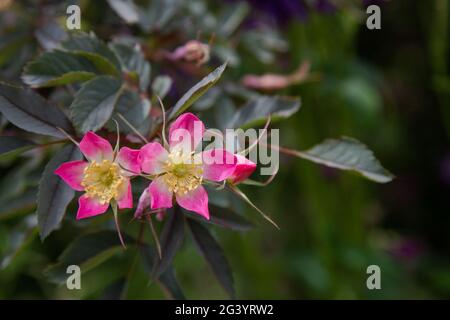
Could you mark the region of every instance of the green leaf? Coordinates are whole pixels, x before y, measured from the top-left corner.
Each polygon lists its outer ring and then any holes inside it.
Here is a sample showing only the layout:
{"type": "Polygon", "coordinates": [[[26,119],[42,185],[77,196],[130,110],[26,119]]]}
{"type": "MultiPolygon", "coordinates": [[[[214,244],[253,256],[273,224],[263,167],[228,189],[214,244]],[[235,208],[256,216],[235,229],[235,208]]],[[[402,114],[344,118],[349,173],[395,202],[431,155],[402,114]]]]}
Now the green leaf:
{"type": "MultiPolygon", "coordinates": [[[[145,98],[141,98],[138,93],[130,91],[125,91],[120,97],[112,117],[118,122],[119,126],[121,132],[132,133],[133,131],[122,119],[116,115],[121,114],[130,124],[136,128],[139,128],[144,121],[150,121],[148,118],[151,108],[151,104],[149,100],[145,98]]],[[[116,130],[116,125],[111,119],[107,124],[108,130],[115,132],[116,130]]]]}
{"type": "Polygon", "coordinates": [[[153,80],[152,87],[152,92],[153,94],[158,96],[162,99],[166,96],[170,89],[172,85],[172,79],[168,76],[163,75],[159,75],[153,80]]]}
{"type": "Polygon", "coordinates": [[[176,253],[180,247],[182,243],[184,236],[184,218],[181,212],[177,206],[174,211],[170,213],[161,233],[160,240],[162,255],[161,259],[155,252],[154,262],[152,273],[152,279],[158,279],[161,274],[169,267],[176,253]]]}
{"type": "Polygon", "coordinates": [[[77,146],[73,144],[71,144],[64,147],[62,150],[57,152],[49,162],[45,168],[39,185],[37,213],[39,229],[41,240],[44,240],[50,233],[58,228],[66,212],[67,207],[74,197],[75,191],[71,188],[58,176],[54,172],[62,163],[70,161],[81,160],[82,156],[77,146]]]}
{"type": "Polygon", "coordinates": [[[260,125],[265,123],[269,114],[273,122],[280,119],[289,117],[299,110],[300,106],[300,98],[295,98],[276,96],[260,96],[251,100],[244,106],[237,111],[227,127],[230,128],[246,128],[260,125]]]}
{"type": "Polygon", "coordinates": [[[43,49],[48,50],[52,50],[58,47],[61,42],[67,38],[67,34],[61,25],[54,20],[49,20],[43,23],[45,24],[39,26],[34,33],[35,38],[43,49]]]}
{"type": "Polygon", "coordinates": [[[131,24],[137,23],[139,20],[139,10],[132,0],[107,0],[107,1],[113,10],[115,11],[117,15],[123,19],[126,23],[131,24]]]}
{"type": "MultiPolygon", "coordinates": [[[[77,265],[81,268],[81,272],[84,273],[96,267],[119,252],[123,250],[117,235],[115,231],[100,231],[93,233],[83,235],[78,238],[67,247],[58,259],[57,263],[48,267],[44,272],[47,277],[52,281],[56,283],[63,283],[67,278],[66,268],[71,265],[77,265]]],[[[127,241],[132,241],[131,237],[126,237],[127,241]]]]}
{"type": "Polygon", "coordinates": [[[222,74],[226,67],[226,62],[209,74],[185,93],[178,101],[170,112],[169,120],[184,112],[188,108],[208,90],[212,86],[219,80],[222,74]]]}
{"type": "Polygon", "coordinates": [[[182,8],[183,10],[182,0],[153,0],[149,2],[147,7],[139,10],[139,24],[146,32],[155,31],[164,31],[170,28],[169,22],[174,18],[177,13],[181,13],[182,8]]]}
{"type": "Polygon", "coordinates": [[[139,47],[133,47],[120,43],[116,43],[111,46],[114,51],[117,55],[120,61],[122,69],[125,72],[138,75],[139,81],[139,86],[141,91],[146,91],[147,87],[148,87],[150,82],[151,66],[145,58],[139,47]]]}
{"type": "Polygon", "coordinates": [[[372,151],[367,148],[364,144],[352,138],[344,137],[340,139],[328,139],[308,150],[302,152],[298,151],[293,151],[292,155],[294,155],[318,163],[331,167],[346,170],[350,170],[362,175],[365,178],[381,183],[385,183],[391,181],[394,177],[390,172],[385,169],[375,157],[372,151]]]}
{"type": "Polygon", "coordinates": [[[61,44],[63,48],[73,53],[89,60],[97,69],[105,74],[116,76],[119,75],[120,67],[120,63],[114,52],[103,42],[96,37],[93,33],[89,34],[81,32],[77,32],[69,34],[69,38],[61,44]]]}
{"type": "Polygon", "coordinates": [[[0,83],[0,111],[11,123],[24,130],[35,133],[61,138],[65,138],[65,136],[57,127],[64,129],[69,134],[75,132],[70,122],[62,111],[48,104],[42,97],[31,90],[13,86],[4,83],[0,83]]]}
{"type": "Polygon", "coordinates": [[[244,218],[240,215],[235,213],[229,209],[210,204],[209,205],[210,219],[208,220],[197,214],[193,214],[186,211],[185,212],[190,218],[195,219],[199,221],[208,223],[219,226],[225,228],[237,231],[247,231],[254,227],[254,224],[250,222],[244,218]]]}
{"type": "Polygon", "coordinates": [[[31,243],[37,234],[36,230],[36,226],[37,222],[35,216],[28,216],[16,227],[8,233],[8,247],[7,251],[0,260],[0,270],[7,268],[14,260],[21,251],[31,243]]]}
{"type": "Polygon", "coordinates": [[[71,53],[70,53],[58,50],[51,52],[45,52],[34,61],[27,64],[22,75],[22,80],[31,87],[47,87],[63,85],[75,82],[81,82],[86,81],[95,76],[96,70],[94,66],[89,60],[71,53]]]}
{"type": "MultiPolygon", "coordinates": [[[[173,268],[169,266],[166,271],[161,274],[158,281],[163,288],[166,294],[172,299],[180,300],[184,300],[185,298],[184,294],[176,278],[173,268]]],[[[156,251],[151,247],[147,245],[144,245],[139,248],[144,267],[146,271],[150,274],[155,261],[155,257],[156,251]]]]}
{"type": "Polygon", "coordinates": [[[37,145],[34,142],[17,137],[13,136],[0,136],[0,158],[6,157],[7,156],[16,155],[24,152],[31,149],[37,145]]]}
{"type": "Polygon", "coordinates": [[[81,89],[77,93],[70,107],[73,121],[78,131],[84,133],[90,130],[95,131],[103,127],[110,118],[122,92],[120,81],[108,76],[99,76],[85,83],[81,89]]]}
{"type": "Polygon", "coordinates": [[[218,33],[221,37],[226,38],[233,34],[251,10],[249,6],[246,2],[239,2],[234,5],[225,7],[225,11],[221,14],[220,18],[218,33]]]}
{"type": "Polygon", "coordinates": [[[220,246],[208,230],[199,223],[191,219],[188,219],[188,224],[198,249],[210,266],[218,280],[228,294],[233,298],[235,297],[235,291],[234,289],[232,272],[224,253],[220,246]]]}
{"type": "Polygon", "coordinates": [[[36,205],[36,198],[37,190],[34,188],[28,188],[27,190],[21,191],[19,195],[10,199],[1,199],[0,205],[2,209],[0,213],[0,220],[5,219],[14,218],[18,215],[34,212],[36,205]]]}

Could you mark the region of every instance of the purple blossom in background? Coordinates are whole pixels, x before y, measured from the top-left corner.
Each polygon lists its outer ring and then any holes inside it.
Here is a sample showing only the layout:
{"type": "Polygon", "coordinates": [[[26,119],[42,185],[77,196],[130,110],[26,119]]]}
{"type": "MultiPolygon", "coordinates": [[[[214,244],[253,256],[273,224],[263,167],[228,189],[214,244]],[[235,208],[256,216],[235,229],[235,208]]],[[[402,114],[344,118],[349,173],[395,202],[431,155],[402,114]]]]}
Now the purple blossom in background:
{"type": "Polygon", "coordinates": [[[313,1],[299,0],[246,0],[251,6],[263,12],[272,18],[277,23],[282,25],[292,20],[306,20],[311,11],[317,11],[323,13],[331,13],[335,12],[337,8],[328,0],[317,0],[313,1]]]}
{"type": "Polygon", "coordinates": [[[395,242],[389,250],[393,257],[406,263],[411,263],[416,261],[420,256],[424,254],[425,248],[424,243],[416,239],[408,238],[404,238],[395,242]]]}
{"type": "Polygon", "coordinates": [[[446,155],[440,162],[439,167],[439,175],[442,182],[448,186],[450,186],[450,155],[446,155]]]}

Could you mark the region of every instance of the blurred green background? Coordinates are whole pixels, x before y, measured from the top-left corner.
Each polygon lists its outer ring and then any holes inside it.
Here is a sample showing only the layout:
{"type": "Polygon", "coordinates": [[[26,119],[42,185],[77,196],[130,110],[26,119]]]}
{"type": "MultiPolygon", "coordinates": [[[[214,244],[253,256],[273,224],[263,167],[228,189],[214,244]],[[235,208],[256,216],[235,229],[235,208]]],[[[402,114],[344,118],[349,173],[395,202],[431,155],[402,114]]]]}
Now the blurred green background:
{"type": "MultiPolygon", "coordinates": [[[[265,212],[269,212],[281,227],[279,231],[263,221],[247,206],[244,214],[259,223],[256,229],[243,233],[213,228],[233,268],[238,299],[381,299],[450,298],[450,148],[450,114],[449,110],[450,84],[448,59],[449,3],[445,0],[414,1],[408,0],[377,1],[381,8],[381,30],[368,30],[365,25],[365,2],[330,1],[330,6],[322,5],[323,1],[284,1],[247,1],[252,13],[242,28],[264,27],[278,32],[289,48],[275,53],[272,61],[265,63],[253,57],[247,47],[239,51],[240,63],[227,69],[229,79],[237,81],[246,74],[291,73],[305,59],[311,61],[312,71],[321,75],[317,79],[284,89],[276,93],[301,96],[302,109],[291,118],[274,126],[280,128],[280,144],[291,148],[305,149],[329,137],[352,136],[367,144],[381,161],[396,177],[393,182],[379,185],[356,176],[294,158],[282,156],[281,170],[274,181],[265,188],[242,187],[265,212]],[[366,267],[380,265],[382,290],[368,290],[366,267]]],[[[73,226],[66,226],[41,243],[38,237],[31,237],[28,246],[17,255],[14,262],[0,272],[0,298],[99,298],[116,284],[118,270],[129,266],[133,253],[119,255],[83,275],[83,291],[72,292],[46,281],[42,271],[48,263],[53,262],[78,231],[73,226]]],[[[187,297],[205,299],[227,297],[188,238],[175,260],[176,273],[187,297]]],[[[109,37],[107,25],[120,21],[102,0],[83,4],[89,26],[105,39],[109,37]]],[[[147,287],[148,277],[138,265],[127,291],[126,298],[163,298],[163,293],[154,283],[147,287]]],[[[30,185],[40,176],[32,168],[24,173],[12,171],[6,165],[3,169],[0,199],[3,207],[14,199],[3,194],[12,189],[14,174],[26,174],[30,185]]],[[[7,238],[14,221],[4,215],[0,222],[0,241],[3,252],[7,252],[7,238]]],[[[2,73],[4,79],[13,79],[19,74],[3,50],[2,73]]],[[[233,10],[240,1],[225,1],[219,5],[215,1],[203,2],[213,13],[223,8],[233,10]]],[[[186,18],[207,20],[205,16],[197,16],[185,10],[186,18]]],[[[195,38],[195,34],[177,35],[181,39],[195,38]]],[[[28,60],[35,53],[24,53],[28,60]]],[[[190,4],[193,8],[199,1],[190,4]]]]}

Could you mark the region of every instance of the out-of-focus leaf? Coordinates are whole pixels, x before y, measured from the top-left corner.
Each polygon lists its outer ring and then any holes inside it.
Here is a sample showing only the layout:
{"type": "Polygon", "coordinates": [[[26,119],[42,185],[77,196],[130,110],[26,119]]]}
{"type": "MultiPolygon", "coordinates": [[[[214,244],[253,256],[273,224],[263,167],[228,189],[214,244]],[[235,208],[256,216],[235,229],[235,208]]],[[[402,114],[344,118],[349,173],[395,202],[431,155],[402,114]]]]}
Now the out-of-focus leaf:
{"type": "Polygon", "coordinates": [[[101,76],[95,78],[90,81],[85,83],[81,89],[77,93],[70,107],[73,121],[78,130],[82,133],[92,130],[95,131],[101,128],[110,118],[121,94],[121,85],[120,81],[108,76],[101,76]]]}
{"type": "Polygon", "coordinates": [[[298,98],[283,97],[277,96],[260,96],[250,101],[237,111],[227,127],[230,128],[246,128],[260,125],[265,123],[269,114],[273,122],[280,119],[289,117],[299,110],[300,106],[300,99],[298,98]]]}
{"type": "Polygon", "coordinates": [[[31,87],[47,87],[63,85],[75,82],[81,82],[86,81],[95,76],[96,69],[89,60],[71,53],[56,50],[52,52],[45,52],[35,60],[27,64],[22,75],[22,80],[31,87]]]}
{"type": "Polygon", "coordinates": [[[109,75],[119,75],[120,63],[115,53],[103,42],[96,37],[93,33],[89,34],[81,32],[70,34],[68,39],[61,44],[63,48],[87,59],[100,71],[109,75]]]}
{"type": "Polygon", "coordinates": [[[169,76],[163,75],[161,75],[156,77],[153,81],[152,86],[152,90],[153,94],[158,96],[162,99],[166,96],[170,89],[172,85],[172,80],[169,76]]]}
{"type": "Polygon", "coordinates": [[[255,226],[255,225],[241,216],[235,213],[229,209],[210,204],[209,205],[210,218],[211,219],[207,220],[197,214],[193,214],[186,212],[186,215],[193,219],[204,222],[219,226],[225,228],[238,231],[247,231],[255,226]]]}
{"type": "Polygon", "coordinates": [[[63,112],[56,108],[49,105],[42,97],[31,90],[13,86],[4,83],[0,83],[0,110],[5,117],[12,123],[22,129],[31,132],[61,138],[66,137],[61,131],[56,128],[60,127],[70,134],[74,132],[72,125],[63,112]]]}
{"type": "Polygon", "coordinates": [[[31,172],[35,166],[35,164],[30,162],[21,163],[21,165],[11,169],[11,170],[4,175],[0,181],[0,205],[2,208],[8,204],[13,199],[24,193],[29,185],[29,180],[31,172]]]}
{"type": "Polygon", "coordinates": [[[219,281],[231,298],[235,298],[235,291],[234,289],[232,272],[227,260],[220,246],[208,230],[199,223],[191,219],[188,219],[188,224],[196,244],[200,252],[208,263],[219,281]]]}
{"type": "Polygon", "coordinates": [[[147,32],[155,30],[161,31],[167,24],[169,28],[168,23],[183,6],[180,0],[154,0],[149,3],[148,8],[142,8],[139,12],[139,25],[147,32]]]}
{"type": "MultiPolygon", "coordinates": [[[[167,295],[172,299],[180,300],[184,300],[185,298],[184,294],[176,278],[173,268],[169,266],[166,271],[161,274],[158,280],[157,280],[164,290],[167,295]]],[[[156,251],[151,247],[147,245],[144,245],[139,248],[144,267],[146,271],[150,274],[152,270],[155,261],[155,257],[156,251]]]]}
{"type": "Polygon", "coordinates": [[[18,54],[20,54],[20,50],[23,49],[24,44],[30,41],[30,38],[27,32],[24,32],[24,30],[13,31],[9,30],[11,31],[2,34],[0,41],[0,67],[6,65],[13,60],[12,57],[17,57],[18,54]]]}
{"type": "Polygon", "coordinates": [[[226,63],[221,65],[186,92],[178,101],[170,112],[169,119],[171,119],[185,111],[188,108],[208,90],[212,86],[219,80],[222,74],[226,67],[226,63]]]}
{"type": "Polygon", "coordinates": [[[34,239],[37,233],[36,227],[37,223],[36,216],[32,215],[27,217],[15,228],[10,231],[8,235],[8,250],[7,252],[0,261],[0,269],[4,269],[8,267],[17,255],[34,239]]]}
{"type": "Polygon", "coordinates": [[[182,243],[184,236],[184,218],[178,207],[173,212],[169,213],[169,216],[164,226],[160,238],[160,242],[162,255],[161,259],[155,252],[152,274],[152,279],[158,279],[161,274],[169,267],[176,253],[180,247],[182,243]]]}
{"type": "Polygon", "coordinates": [[[60,151],[58,151],[45,167],[39,186],[37,211],[40,237],[42,241],[53,231],[58,228],[66,212],[67,206],[72,200],[76,192],[71,188],[58,176],[54,172],[62,163],[70,161],[80,160],[82,156],[77,146],[72,144],[66,146],[60,151]]]}
{"type": "Polygon", "coordinates": [[[235,67],[239,66],[241,62],[241,58],[235,48],[231,45],[227,43],[217,43],[211,48],[213,56],[217,56],[220,60],[221,61],[227,61],[230,67],[235,67]]]}
{"type": "Polygon", "coordinates": [[[63,28],[59,24],[54,21],[50,21],[37,29],[35,32],[35,36],[41,46],[46,50],[52,50],[58,47],[60,43],[66,39],[67,35],[63,28]]]}
{"type": "Polygon", "coordinates": [[[239,2],[235,5],[226,7],[224,12],[220,18],[218,34],[223,37],[229,37],[239,26],[250,11],[249,5],[245,2],[239,2]]]}
{"type": "Polygon", "coordinates": [[[17,137],[13,136],[0,136],[0,158],[2,158],[6,156],[10,156],[14,154],[19,154],[31,149],[32,148],[37,145],[34,142],[17,137]]]}
{"type": "Polygon", "coordinates": [[[102,300],[118,300],[122,299],[123,294],[127,284],[127,279],[122,277],[117,280],[108,286],[104,289],[102,294],[101,297],[102,300]]]}
{"type": "MultiPolygon", "coordinates": [[[[52,281],[56,283],[61,283],[67,280],[67,276],[66,270],[69,265],[78,265],[83,273],[87,272],[110,258],[117,253],[122,251],[123,249],[115,231],[100,231],[98,232],[83,235],[78,238],[67,247],[58,259],[57,263],[48,267],[45,271],[46,276],[52,281]]],[[[126,242],[130,242],[133,240],[124,234],[126,242]]]]}
{"type": "Polygon", "coordinates": [[[241,42],[257,59],[263,63],[268,64],[274,62],[277,53],[286,51],[288,48],[288,44],[277,32],[272,29],[264,28],[265,29],[247,31],[241,34],[242,38],[241,42]]]}
{"type": "Polygon", "coordinates": [[[28,188],[17,196],[10,199],[4,199],[0,201],[0,205],[2,209],[0,213],[0,219],[6,219],[14,217],[20,214],[30,212],[35,209],[36,205],[36,196],[37,192],[35,188],[28,188]]]}
{"type": "Polygon", "coordinates": [[[145,58],[139,47],[134,47],[120,43],[116,43],[111,46],[114,51],[117,55],[120,61],[123,71],[133,74],[137,75],[139,79],[139,86],[141,91],[145,91],[148,86],[150,81],[151,67],[149,63],[145,58]]]}
{"type": "Polygon", "coordinates": [[[116,13],[117,15],[123,19],[126,23],[131,24],[137,23],[139,20],[139,9],[132,0],[107,0],[107,1],[111,7],[116,13]]]}
{"type": "Polygon", "coordinates": [[[390,172],[385,169],[375,157],[372,151],[367,148],[364,144],[352,138],[344,137],[340,139],[328,139],[308,150],[302,152],[298,151],[295,151],[291,154],[299,157],[334,168],[353,171],[363,176],[368,179],[381,183],[385,183],[391,181],[394,177],[390,172]]]}
{"type": "MultiPolygon", "coordinates": [[[[145,121],[150,121],[148,118],[150,112],[151,106],[150,101],[145,98],[141,98],[136,92],[126,91],[120,97],[112,117],[114,119],[118,122],[119,126],[121,132],[130,133],[134,131],[117,115],[119,114],[123,116],[130,124],[136,128],[139,128],[141,124],[145,121]]],[[[111,119],[107,124],[107,128],[112,131],[116,131],[116,125],[111,119]]]]}

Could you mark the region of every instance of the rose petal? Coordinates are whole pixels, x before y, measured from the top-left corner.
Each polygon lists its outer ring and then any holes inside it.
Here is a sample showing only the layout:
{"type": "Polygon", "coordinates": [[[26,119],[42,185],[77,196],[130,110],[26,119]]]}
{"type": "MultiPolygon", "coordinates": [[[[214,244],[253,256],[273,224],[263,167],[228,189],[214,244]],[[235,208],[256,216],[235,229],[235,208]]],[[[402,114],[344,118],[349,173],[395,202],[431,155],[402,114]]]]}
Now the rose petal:
{"type": "Polygon", "coordinates": [[[79,198],[79,206],[76,218],[77,220],[86,218],[102,214],[103,213],[107,210],[109,205],[108,203],[104,204],[99,203],[96,199],[89,197],[85,194],[79,198]]]}
{"type": "Polygon", "coordinates": [[[151,209],[168,208],[172,207],[172,201],[173,193],[169,189],[165,182],[163,177],[159,177],[152,181],[149,187],[149,192],[151,196],[151,209]]]}
{"type": "Polygon", "coordinates": [[[209,221],[208,197],[207,193],[203,186],[200,186],[195,189],[184,194],[177,193],[176,196],[177,203],[182,207],[190,211],[197,213],[205,218],[209,221]]]}
{"type": "Polygon", "coordinates": [[[235,154],[236,161],[237,163],[233,173],[228,178],[229,181],[234,184],[237,184],[247,179],[255,170],[257,166],[256,164],[245,157],[241,155],[235,154]]]}
{"type": "Polygon", "coordinates": [[[91,161],[95,161],[99,162],[105,159],[111,161],[113,160],[113,150],[109,142],[103,138],[97,135],[93,132],[89,130],[84,136],[80,142],[79,145],[81,151],[87,159],[91,161]]]}
{"type": "Polygon", "coordinates": [[[126,147],[122,147],[119,151],[117,159],[118,162],[121,167],[124,168],[127,175],[135,175],[140,173],[140,165],[139,158],[140,150],[136,150],[126,147]]]}
{"type": "Polygon", "coordinates": [[[184,113],[177,118],[172,124],[169,130],[169,143],[171,151],[176,145],[183,143],[183,148],[186,147],[187,151],[191,151],[195,150],[197,146],[202,140],[205,131],[205,127],[202,121],[192,113],[184,113]]]}
{"type": "Polygon", "coordinates": [[[148,186],[143,192],[140,197],[138,201],[137,207],[134,216],[136,218],[141,218],[146,208],[150,207],[151,203],[151,197],[148,186]]]}
{"type": "Polygon", "coordinates": [[[221,149],[213,149],[202,152],[199,156],[201,156],[203,165],[203,178],[214,181],[223,181],[231,175],[235,169],[236,163],[236,159],[234,155],[225,150],[221,149]]]}
{"type": "Polygon", "coordinates": [[[73,189],[77,191],[83,191],[85,187],[81,186],[81,182],[83,178],[83,173],[85,168],[89,165],[88,162],[78,160],[76,161],[66,162],[60,165],[54,172],[57,175],[62,179],[73,189]]]}
{"type": "Polygon", "coordinates": [[[143,146],[140,150],[138,159],[142,171],[149,174],[159,174],[164,172],[164,163],[168,157],[168,153],[159,143],[153,142],[154,143],[149,143],[143,146]]]}
{"type": "Polygon", "coordinates": [[[117,201],[119,209],[132,208],[133,206],[133,202],[131,184],[129,180],[130,179],[126,179],[121,188],[117,201]]]}

